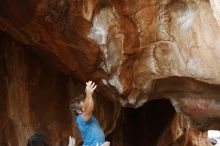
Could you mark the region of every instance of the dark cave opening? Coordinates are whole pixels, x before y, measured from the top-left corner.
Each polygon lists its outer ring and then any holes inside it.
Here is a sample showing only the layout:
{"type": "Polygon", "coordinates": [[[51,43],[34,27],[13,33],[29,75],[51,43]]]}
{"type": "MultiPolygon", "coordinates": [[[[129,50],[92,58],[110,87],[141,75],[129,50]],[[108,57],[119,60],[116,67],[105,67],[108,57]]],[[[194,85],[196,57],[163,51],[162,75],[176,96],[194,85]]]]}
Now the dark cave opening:
{"type": "Polygon", "coordinates": [[[141,107],[136,109],[130,108],[123,108],[121,112],[121,116],[115,130],[113,131],[111,135],[108,135],[107,140],[111,141],[112,145],[117,146],[121,145],[124,146],[153,146],[157,144],[157,141],[163,131],[173,118],[175,113],[175,110],[172,105],[168,99],[160,99],[158,100],[154,100],[149,102],[145,104],[141,107]]]}

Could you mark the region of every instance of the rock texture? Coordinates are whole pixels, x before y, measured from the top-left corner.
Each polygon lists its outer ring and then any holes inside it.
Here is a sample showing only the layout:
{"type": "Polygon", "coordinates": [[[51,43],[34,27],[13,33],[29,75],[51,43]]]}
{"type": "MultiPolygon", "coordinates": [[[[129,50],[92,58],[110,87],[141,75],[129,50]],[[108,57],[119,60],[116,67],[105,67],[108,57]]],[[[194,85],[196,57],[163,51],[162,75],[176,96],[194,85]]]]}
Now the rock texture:
{"type": "Polygon", "coordinates": [[[68,77],[66,77],[56,71],[44,67],[37,58],[36,56],[31,55],[24,50],[21,45],[10,39],[5,35],[1,33],[1,50],[0,54],[1,64],[1,94],[0,92],[1,100],[1,128],[0,145],[18,145],[26,145],[28,139],[34,132],[39,130],[48,134],[48,136],[54,136],[57,141],[50,144],[54,145],[63,141],[71,132],[72,125],[70,115],[63,105],[67,104],[69,101],[64,91],[66,87],[66,82],[68,81],[68,77]],[[63,129],[63,133],[59,132],[63,129]]]}
{"type": "MultiPolygon", "coordinates": [[[[0,29],[23,46],[26,51],[36,55],[42,62],[46,62],[52,69],[46,68],[42,74],[42,83],[45,87],[41,86],[40,77],[30,61],[26,64],[18,64],[19,68],[14,67],[7,69],[10,63],[4,61],[1,66],[2,70],[6,69],[2,76],[12,73],[18,73],[7,77],[11,84],[4,78],[0,89],[3,96],[1,108],[10,109],[3,117],[9,116],[11,120],[13,116],[24,117],[21,121],[26,125],[32,125],[30,120],[31,110],[36,108],[29,103],[45,100],[49,101],[54,95],[59,95],[52,106],[47,110],[52,111],[61,100],[68,106],[68,99],[64,99],[69,95],[61,90],[60,83],[68,81],[69,77],[79,83],[94,79],[99,85],[98,93],[105,98],[107,104],[106,111],[114,106],[115,112],[109,119],[115,121],[111,123],[105,120],[101,122],[108,128],[108,134],[112,131],[118,116],[118,100],[123,107],[141,107],[148,101],[163,98],[169,99],[178,114],[182,114],[184,118],[197,132],[209,129],[220,129],[219,119],[220,115],[220,85],[220,48],[220,15],[219,11],[220,3],[216,0],[155,0],[149,1],[138,0],[134,1],[120,0],[52,0],[45,1],[13,0],[2,0],[0,7],[0,29]],[[26,79],[30,76],[37,76],[36,83],[39,88],[36,93],[49,96],[39,100],[29,99],[31,90],[37,87],[30,87],[26,79]],[[24,110],[18,116],[13,111],[24,110]],[[43,89],[48,87],[52,88],[48,92],[43,89]],[[28,67],[32,72],[26,73],[28,67]],[[53,82],[54,87],[49,85],[53,82]],[[22,96],[22,102],[19,101],[22,96]],[[8,104],[4,104],[7,100],[8,104]]],[[[24,132],[25,137],[13,140],[22,145],[25,139],[33,130],[29,129],[24,132]]],[[[13,131],[18,123],[12,120],[10,126],[13,131]]],[[[22,54],[14,53],[18,55],[10,61],[19,59],[22,54]]],[[[10,47],[5,45],[0,49],[7,53],[4,49],[10,47]]],[[[70,92],[77,90],[73,84],[70,92]]],[[[62,109],[62,116],[67,115],[66,111],[62,109]]],[[[9,55],[1,58],[11,59],[9,55]]],[[[50,115],[53,120],[54,112],[50,115]]],[[[68,132],[65,136],[60,136],[61,139],[69,134],[68,132]]],[[[199,144],[192,142],[192,146],[199,144]]],[[[67,123],[59,125],[67,126],[67,123]]],[[[37,120],[40,115],[36,115],[37,120]]]]}
{"type": "MultiPolygon", "coordinates": [[[[113,133],[106,138],[110,139],[113,146],[155,146],[158,142],[158,138],[161,135],[162,131],[167,131],[166,129],[171,122],[174,117],[175,113],[175,110],[169,100],[163,99],[159,100],[154,100],[147,103],[143,106],[137,109],[127,108],[121,110],[121,115],[118,121],[118,123],[113,133]]],[[[171,133],[168,133],[168,137],[169,135],[171,133]]]]}
{"type": "MultiPolygon", "coordinates": [[[[55,68],[48,66],[47,62],[42,62],[39,56],[33,55],[33,52],[29,52],[25,47],[12,40],[6,34],[0,33],[0,82],[1,80],[0,89],[0,98],[1,96],[0,105],[0,146],[26,146],[28,138],[36,132],[43,132],[48,138],[51,146],[65,146],[67,145],[69,134],[77,138],[77,142],[80,143],[80,134],[69,111],[69,103],[71,99],[75,97],[80,90],[79,82],[77,83],[70,75],[62,73],[55,68]]],[[[99,98],[98,95],[95,99],[97,105],[94,113],[98,118],[104,130],[107,134],[115,127],[116,120],[119,115],[120,108],[119,104],[115,104],[107,99],[99,98]],[[111,110],[111,114],[107,114],[110,112],[111,110]]]]}
{"type": "Polygon", "coordinates": [[[192,146],[194,145],[211,146],[211,144],[209,140],[208,142],[207,136],[207,132],[199,132],[193,128],[186,122],[185,118],[181,115],[177,114],[167,128],[161,136],[161,137],[158,141],[157,146],[165,146],[169,145],[176,146],[192,146]]]}

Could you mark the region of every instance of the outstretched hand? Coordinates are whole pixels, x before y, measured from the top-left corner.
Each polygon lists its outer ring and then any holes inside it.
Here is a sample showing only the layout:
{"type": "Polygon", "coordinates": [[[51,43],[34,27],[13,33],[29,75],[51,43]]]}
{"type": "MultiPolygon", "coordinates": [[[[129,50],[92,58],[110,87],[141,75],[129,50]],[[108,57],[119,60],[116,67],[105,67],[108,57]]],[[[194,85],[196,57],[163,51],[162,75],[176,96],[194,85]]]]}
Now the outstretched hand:
{"type": "Polygon", "coordinates": [[[110,142],[106,141],[107,142],[105,142],[100,146],[110,146],[110,142]]]}
{"type": "Polygon", "coordinates": [[[73,137],[69,136],[69,142],[68,146],[75,146],[75,139],[73,137]]]}
{"type": "Polygon", "coordinates": [[[96,89],[97,86],[94,82],[90,81],[88,82],[86,82],[86,88],[85,89],[86,95],[92,95],[93,94],[95,89],[96,89]]]}

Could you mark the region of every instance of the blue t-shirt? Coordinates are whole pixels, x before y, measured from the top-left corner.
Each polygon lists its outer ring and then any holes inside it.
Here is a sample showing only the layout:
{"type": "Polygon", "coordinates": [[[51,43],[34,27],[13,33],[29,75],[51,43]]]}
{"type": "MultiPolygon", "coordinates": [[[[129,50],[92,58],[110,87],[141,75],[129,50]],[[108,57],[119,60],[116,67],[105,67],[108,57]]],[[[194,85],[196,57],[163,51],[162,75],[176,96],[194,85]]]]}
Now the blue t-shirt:
{"type": "Polygon", "coordinates": [[[96,146],[97,142],[100,145],[104,143],[105,139],[104,133],[100,127],[98,122],[94,116],[91,116],[89,120],[86,123],[83,116],[83,114],[82,114],[76,117],[76,123],[80,131],[82,138],[83,142],[83,146],[96,146]]]}

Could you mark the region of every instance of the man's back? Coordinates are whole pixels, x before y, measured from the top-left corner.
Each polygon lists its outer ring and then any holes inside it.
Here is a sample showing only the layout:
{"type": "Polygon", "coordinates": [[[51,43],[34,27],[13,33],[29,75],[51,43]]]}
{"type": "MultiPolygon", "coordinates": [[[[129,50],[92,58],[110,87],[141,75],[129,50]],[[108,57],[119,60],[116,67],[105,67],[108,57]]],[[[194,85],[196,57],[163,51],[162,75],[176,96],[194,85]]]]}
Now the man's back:
{"type": "Polygon", "coordinates": [[[98,122],[94,116],[91,116],[91,117],[86,123],[83,117],[83,114],[80,115],[76,117],[76,121],[77,125],[80,130],[83,141],[83,146],[96,146],[97,143],[101,145],[102,144],[104,143],[105,139],[104,133],[103,132],[98,122]]]}

